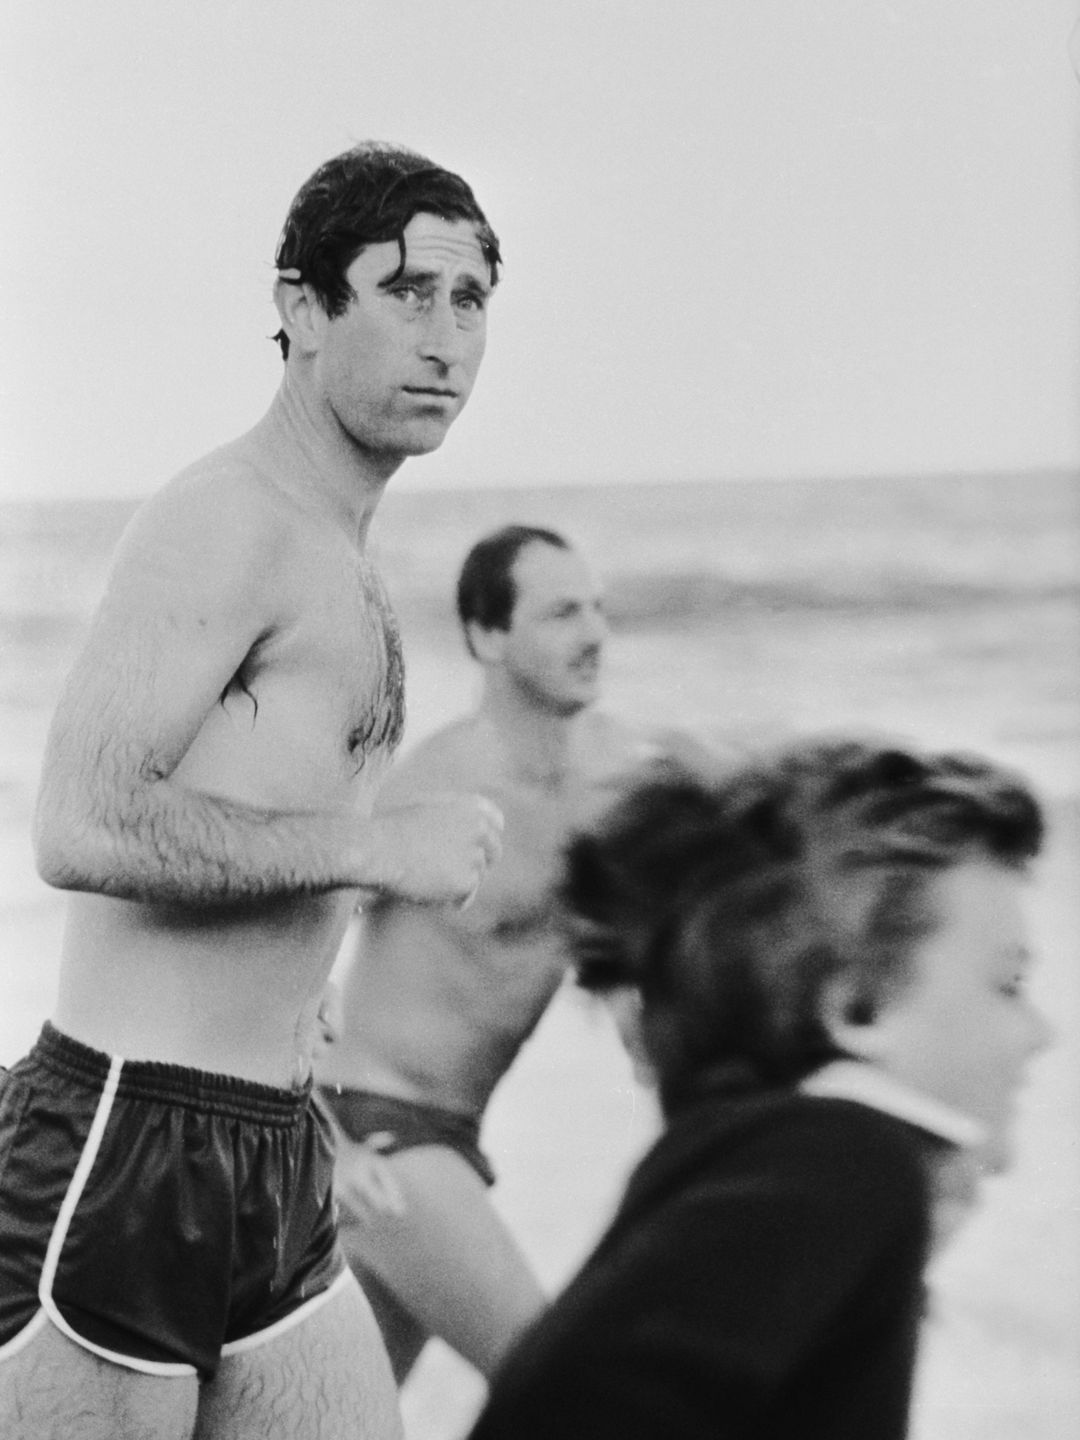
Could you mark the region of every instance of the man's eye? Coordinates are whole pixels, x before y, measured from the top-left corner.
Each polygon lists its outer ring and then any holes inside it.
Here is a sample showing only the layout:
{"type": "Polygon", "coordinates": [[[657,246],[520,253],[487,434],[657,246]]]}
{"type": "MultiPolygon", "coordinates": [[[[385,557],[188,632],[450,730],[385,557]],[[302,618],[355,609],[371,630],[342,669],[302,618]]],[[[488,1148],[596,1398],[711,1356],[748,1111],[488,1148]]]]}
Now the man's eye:
{"type": "Polygon", "coordinates": [[[394,287],[390,292],[395,298],[412,307],[417,308],[422,305],[426,297],[419,287],[413,284],[404,284],[394,287]]]}
{"type": "Polygon", "coordinates": [[[480,312],[484,310],[487,298],[478,293],[470,291],[459,293],[455,298],[455,304],[459,308],[474,312],[480,312]]]}

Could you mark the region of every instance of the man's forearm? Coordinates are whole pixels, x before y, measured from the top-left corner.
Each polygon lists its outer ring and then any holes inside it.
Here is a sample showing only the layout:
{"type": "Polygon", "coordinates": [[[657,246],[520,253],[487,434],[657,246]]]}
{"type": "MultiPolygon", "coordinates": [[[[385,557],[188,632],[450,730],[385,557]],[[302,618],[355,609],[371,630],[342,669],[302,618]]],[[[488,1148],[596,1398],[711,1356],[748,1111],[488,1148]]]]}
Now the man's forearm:
{"type": "Polygon", "coordinates": [[[358,843],[364,823],[348,810],[290,812],[261,808],[187,791],[168,779],[147,784],[123,811],[116,809],[87,821],[65,819],[64,812],[45,792],[39,811],[35,837],[39,871],[47,882],[59,888],[93,892],[136,901],[198,905],[227,905],[380,883],[377,861],[358,843]]]}

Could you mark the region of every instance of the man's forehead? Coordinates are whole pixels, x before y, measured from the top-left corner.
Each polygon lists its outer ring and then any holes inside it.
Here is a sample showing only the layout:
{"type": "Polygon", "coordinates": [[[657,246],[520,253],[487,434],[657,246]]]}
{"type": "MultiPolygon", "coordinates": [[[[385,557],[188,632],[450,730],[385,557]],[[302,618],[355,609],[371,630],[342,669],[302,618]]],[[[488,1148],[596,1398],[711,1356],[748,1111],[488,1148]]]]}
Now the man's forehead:
{"type": "MultiPolygon", "coordinates": [[[[403,230],[406,268],[412,270],[429,270],[470,271],[485,282],[489,280],[490,271],[474,223],[467,220],[448,220],[432,214],[419,213],[410,220],[403,230]]],[[[386,267],[396,270],[401,262],[401,252],[396,240],[368,245],[354,263],[373,271],[386,267]]]]}
{"type": "Polygon", "coordinates": [[[513,572],[519,598],[526,595],[532,598],[549,597],[556,594],[565,595],[569,598],[599,594],[600,586],[590,566],[583,556],[576,549],[556,547],[541,541],[535,541],[523,547],[516,559],[513,572]]]}

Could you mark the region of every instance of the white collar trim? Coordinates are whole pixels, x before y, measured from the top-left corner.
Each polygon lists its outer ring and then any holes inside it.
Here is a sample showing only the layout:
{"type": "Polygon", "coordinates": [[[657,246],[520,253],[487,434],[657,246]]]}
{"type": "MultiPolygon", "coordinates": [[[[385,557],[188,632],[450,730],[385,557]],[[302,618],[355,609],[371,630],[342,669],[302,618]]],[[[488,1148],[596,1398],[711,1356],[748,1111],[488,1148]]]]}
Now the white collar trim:
{"type": "Polygon", "coordinates": [[[960,1147],[976,1148],[986,1144],[987,1136],[984,1126],[967,1115],[924,1093],[911,1088],[869,1063],[851,1060],[839,1060],[826,1065],[806,1078],[798,1087],[802,1093],[816,1097],[846,1099],[863,1104],[905,1121],[960,1147]]]}

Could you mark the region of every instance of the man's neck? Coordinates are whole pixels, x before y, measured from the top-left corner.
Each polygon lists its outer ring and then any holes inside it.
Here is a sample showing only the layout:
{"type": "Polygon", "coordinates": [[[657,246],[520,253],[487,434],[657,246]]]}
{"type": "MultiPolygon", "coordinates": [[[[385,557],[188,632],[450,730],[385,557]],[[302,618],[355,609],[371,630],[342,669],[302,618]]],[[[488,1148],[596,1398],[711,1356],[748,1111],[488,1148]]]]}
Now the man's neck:
{"type": "Polygon", "coordinates": [[[373,455],[356,446],[288,370],[265,416],[250,433],[249,439],[259,452],[261,461],[278,486],[305,508],[319,509],[362,543],[387,482],[405,457],[373,455]]]}
{"type": "Polygon", "coordinates": [[[556,786],[571,775],[575,762],[575,745],[585,711],[561,714],[540,708],[514,688],[496,683],[488,676],[477,713],[497,732],[515,771],[522,779],[549,786],[556,786]]]}

